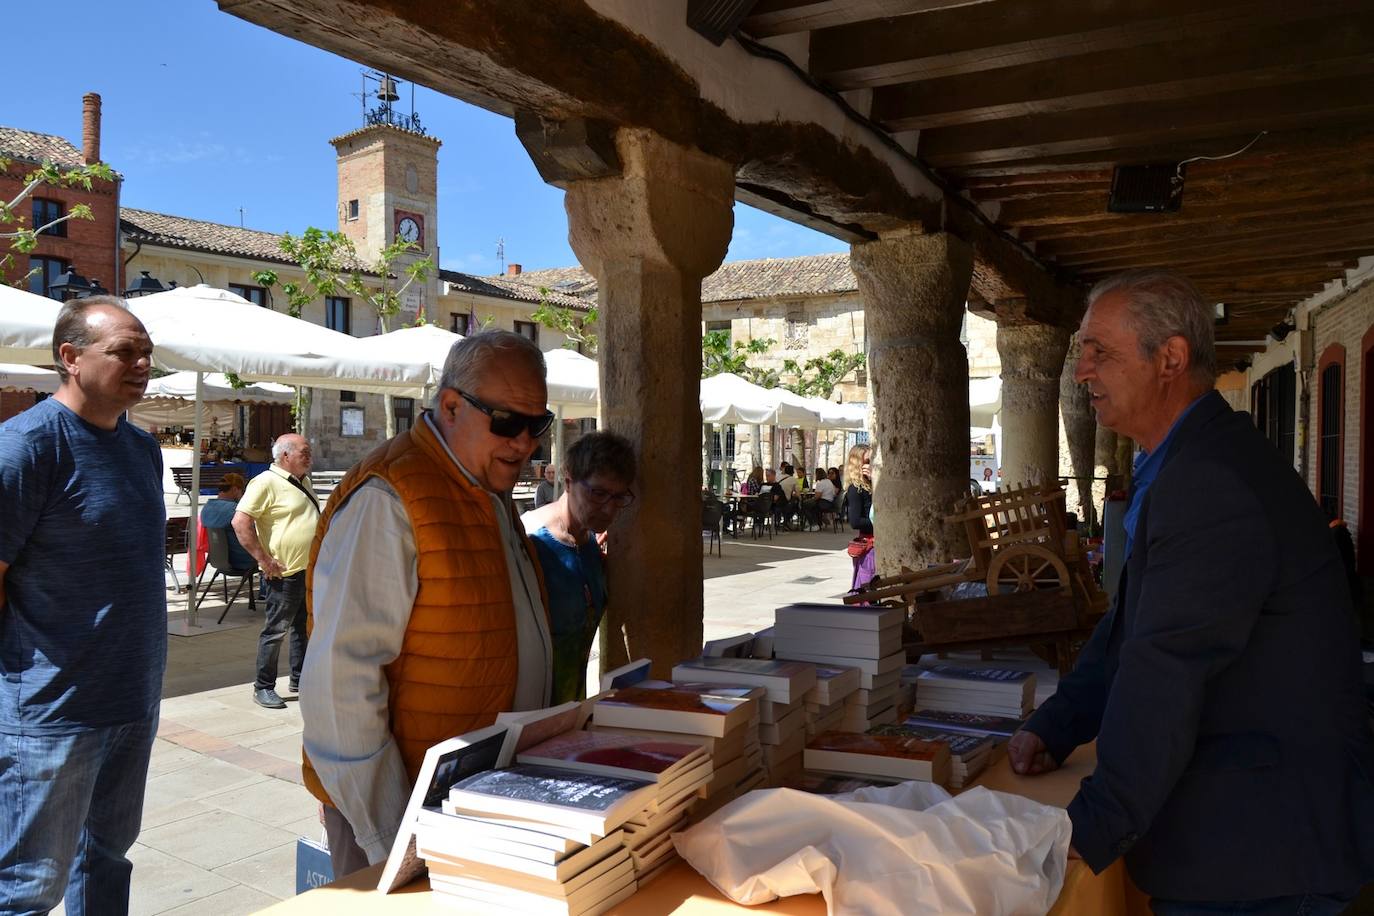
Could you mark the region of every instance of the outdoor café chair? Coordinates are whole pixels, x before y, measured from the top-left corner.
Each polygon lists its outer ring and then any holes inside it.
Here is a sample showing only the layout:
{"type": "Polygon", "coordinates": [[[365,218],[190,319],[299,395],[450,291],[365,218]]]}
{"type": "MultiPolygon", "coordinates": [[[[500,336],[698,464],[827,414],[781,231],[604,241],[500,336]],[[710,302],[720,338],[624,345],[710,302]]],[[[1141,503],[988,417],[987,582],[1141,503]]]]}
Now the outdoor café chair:
{"type": "Polygon", "coordinates": [[[247,582],[248,585],[248,598],[250,611],[256,611],[256,603],[252,582],[254,574],[259,571],[256,563],[245,569],[234,568],[230,559],[229,550],[228,530],[220,527],[205,527],[209,541],[209,563],[214,569],[214,573],[196,601],[195,608],[197,612],[216,580],[223,576],[222,585],[225,603],[225,607],[217,622],[220,625],[247,582]],[[239,581],[231,598],[228,592],[227,579],[235,576],[239,581]]]}

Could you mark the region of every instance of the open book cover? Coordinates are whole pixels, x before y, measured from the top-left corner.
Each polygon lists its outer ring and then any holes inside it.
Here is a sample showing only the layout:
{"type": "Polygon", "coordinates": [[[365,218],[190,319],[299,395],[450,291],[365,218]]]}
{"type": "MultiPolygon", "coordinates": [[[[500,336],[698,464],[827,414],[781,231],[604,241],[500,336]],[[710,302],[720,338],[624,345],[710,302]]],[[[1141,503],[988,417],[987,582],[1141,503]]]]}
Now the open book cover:
{"type": "Polygon", "coordinates": [[[409,883],[425,871],[424,861],[417,855],[415,842],[417,819],[422,810],[439,811],[453,786],[475,774],[495,767],[507,738],[507,727],[497,724],[452,738],[433,746],[427,751],[391,850],[378,883],[380,893],[389,893],[409,883]]]}
{"type": "Polygon", "coordinates": [[[504,712],[497,715],[496,724],[507,727],[507,740],[497,767],[502,768],[510,765],[519,753],[535,745],[561,734],[582,729],[590,717],[592,704],[588,701],[571,701],[554,707],[516,712],[504,712]]]}

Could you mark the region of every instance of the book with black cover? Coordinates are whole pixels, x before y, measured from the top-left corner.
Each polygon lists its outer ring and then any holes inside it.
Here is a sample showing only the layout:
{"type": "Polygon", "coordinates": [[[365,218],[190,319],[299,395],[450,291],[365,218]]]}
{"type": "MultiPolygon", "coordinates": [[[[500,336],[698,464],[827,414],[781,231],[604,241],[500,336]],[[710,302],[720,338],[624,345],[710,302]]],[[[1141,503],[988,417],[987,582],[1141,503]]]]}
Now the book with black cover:
{"type": "Polygon", "coordinates": [[[904,721],[913,725],[936,727],[978,735],[987,735],[1007,739],[1024,725],[1024,720],[1019,718],[994,716],[942,710],[917,709],[904,721]]]}
{"type": "Polygon", "coordinates": [[[604,835],[650,804],[656,795],[657,784],[643,780],[584,773],[548,767],[517,764],[509,768],[478,773],[456,784],[450,792],[450,799],[462,810],[503,814],[586,828],[604,835]]]}
{"type": "Polygon", "coordinates": [[[415,833],[418,816],[423,810],[438,811],[454,785],[495,766],[500,757],[507,738],[507,727],[498,724],[446,740],[432,747],[427,751],[392,847],[378,884],[378,890],[385,895],[410,882],[424,872],[424,864],[415,851],[415,833]]]}

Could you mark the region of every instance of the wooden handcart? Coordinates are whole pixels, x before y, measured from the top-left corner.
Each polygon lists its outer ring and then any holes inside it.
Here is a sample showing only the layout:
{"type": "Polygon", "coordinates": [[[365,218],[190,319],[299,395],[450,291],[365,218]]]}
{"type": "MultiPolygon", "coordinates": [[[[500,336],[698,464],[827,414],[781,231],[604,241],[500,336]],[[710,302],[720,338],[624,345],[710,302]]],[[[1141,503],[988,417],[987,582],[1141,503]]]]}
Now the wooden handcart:
{"type": "Polygon", "coordinates": [[[1026,644],[1065,674],[1071,667],[1077,651],[1107,607],[1107,597],[1096,585],[1075,532],[1065,527],[1065,492],[1059,487],[1015,487],[961,500],[946,521],[965,525],[972,557],[922,570],[903,569],[897,576],[878,577],[844,600],[849,604],[876,603],[905,605],[916,638],[907,643],[908,656],[914,659],[925,652],[1026,644]],[[943,594],[967,583],[984,583],[987,594],[959,599],[943,594]]]}

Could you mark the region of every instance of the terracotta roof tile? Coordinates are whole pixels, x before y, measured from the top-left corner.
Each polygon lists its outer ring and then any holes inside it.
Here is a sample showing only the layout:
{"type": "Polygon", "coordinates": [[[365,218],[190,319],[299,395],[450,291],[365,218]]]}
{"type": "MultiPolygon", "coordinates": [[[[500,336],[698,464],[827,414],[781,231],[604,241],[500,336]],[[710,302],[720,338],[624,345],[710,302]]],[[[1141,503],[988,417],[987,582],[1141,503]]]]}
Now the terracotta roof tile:
{"type": "MultiPolygon", "coordinates": [[[[702,299],[704,303],[796,296],[811,296],[855,292],[858,285],[850,267],[848,253],[835,253],[776,259],[762,259],[727,262],[702,282],[702,299]]],[[[495,278],[535,287],[545,286],[552,290],[592,299],[597,289],[595,278],[580,267],[525,271],[514,277],[495,278]]]]}
{"type": "MultiPolygon", "coordinates": [[[[530,303],[539,303],[543,297],[539,285],[526,284],[505,276],[491,277],[480,277],[442,268],[439,272],[439,278],[464,292],[530,303]]],[[[579,311],[587,311],[595,302],[549,289],[547,299],[551,304],[579,311]]]]}
{"type": "Polygon", "coordinates": [[[74,168],[84,165],[82,153],[66,139],[52,135],[0,126],[0,157],[26,160],[34,162],[50,161],[57,165],[74,168]]]}
{"type": "Polygon", "coordinates": [[[208,252],[282,263],[294,263],[279,247],[283,235],[256,230],[129,208],[121,208],[121,227],[126,239],[143,244],[208,252]]]}

